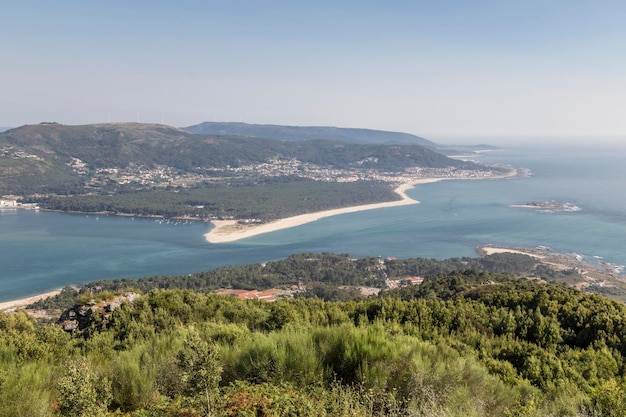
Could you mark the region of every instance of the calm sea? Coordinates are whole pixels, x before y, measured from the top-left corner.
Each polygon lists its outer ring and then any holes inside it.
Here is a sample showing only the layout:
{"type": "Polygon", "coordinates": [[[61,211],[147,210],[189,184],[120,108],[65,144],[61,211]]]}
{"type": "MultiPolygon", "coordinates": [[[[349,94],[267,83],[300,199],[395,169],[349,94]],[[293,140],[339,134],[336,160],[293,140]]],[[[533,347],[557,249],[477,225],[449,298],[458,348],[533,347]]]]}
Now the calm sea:
{"type": "Polygon", "coordinates": [[[463,256],[475,256],[475,247],[485,244],[520,246],[548,245],[561,252],[574,252],[590,259],[598,257],[615,264],[626,264],[626,146],[613,146],[583,149],[567,147],[549,148],[517,148],[485,153],[480,159],[491,162],[500,162],[529,170],[524,178],[478,181],[449,181],[420,185],[407,193],[422,204],[354,213],[323,219],[313,223],[229,244],[207,244],[202,237],[212,226],[202,223],[175,224],[135,218],[5,210],[0,212],[0,302],[23,297],[70,285],[101,279],[191,273],[227,265],[235,265],[275,260],[300,252],[326,252],[349,253],[355,256],[431,257],[440,259],[463,256]],[[573,212],[543,212],[531,209],[513,208],[509,205],[552,200],[574,204],[582,210],[573,212]]]}

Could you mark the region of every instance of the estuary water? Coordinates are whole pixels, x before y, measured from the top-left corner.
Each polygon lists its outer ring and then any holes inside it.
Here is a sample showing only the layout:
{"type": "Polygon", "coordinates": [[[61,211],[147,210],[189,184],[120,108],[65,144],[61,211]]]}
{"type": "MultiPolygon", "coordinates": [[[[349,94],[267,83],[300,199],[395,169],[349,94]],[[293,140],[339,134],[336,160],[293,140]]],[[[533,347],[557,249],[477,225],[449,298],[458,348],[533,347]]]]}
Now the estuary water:
{"type": "Polygon", "coordinates": [[[520,147],[484,153],[478,160],[508,164],[523,169],[523,177],[502,180],[450,181],[419,185],[406,193],[422,204],[359,212],[326,218],[309,224],[227,244],[208,244],[202,236],[211,228],[210,224],[189,222],[159,222],[152,219],[12,210],[0,210],[0,302],[101,279],[192,273],[227,265],[236,265],[280,259],[293,253],[308,252],[335,252],[361,256],[430,257],[439,259],[476,255],[476,247],[485,244],[513,246],[549,246],[558,252],[573,252],[589,259],[600,259],[615,264],[626,264],[626,145],[609,145],[584,148],[566,147],[520,147]],[[578,211],[549,211],[510,207],[514,205],[546,201],[566,203],[579,207],[578,211]]]}

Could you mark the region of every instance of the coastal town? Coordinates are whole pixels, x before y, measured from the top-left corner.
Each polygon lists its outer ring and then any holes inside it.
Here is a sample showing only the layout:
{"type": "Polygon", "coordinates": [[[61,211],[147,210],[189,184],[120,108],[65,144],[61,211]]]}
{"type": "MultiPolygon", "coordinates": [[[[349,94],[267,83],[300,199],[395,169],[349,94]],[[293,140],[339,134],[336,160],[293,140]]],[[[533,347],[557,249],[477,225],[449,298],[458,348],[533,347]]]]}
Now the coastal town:
{"type": "MultiPolygon", "coordinates": [[[[158,165],[151,167],[130,163],[126,168],[106,168],[90,169],[86,163],[77,158],[73,158],[68,164],[78,175],[86,176],[85,189],[98,189],[109,185],[113,182],[119,185],[165,187],[179,186],[186,187],[203,182],[217,182],[236,179],[243,180],[252,180],[262,178],[291,177],[317,181],[334,182],[378,181],[396,184],[408,183],[426,178],[451,179],[484,179],[500,177],[511,169],[505,167],[481,165],[482,169],[461,169],[453,167],[438,168],[410,167],[401,172],[393,172],[370,168],[358,168],[342,169],[302,162],[295,158],[286,159],[273,158],[263,163],[235,167],[227,166],[223,168],[198,168],[196,173],[180,172],[172,167],[158,165]]],[[[358,162],[359,165],[375,162],[375,158],[369,158],[358,162]]]]}

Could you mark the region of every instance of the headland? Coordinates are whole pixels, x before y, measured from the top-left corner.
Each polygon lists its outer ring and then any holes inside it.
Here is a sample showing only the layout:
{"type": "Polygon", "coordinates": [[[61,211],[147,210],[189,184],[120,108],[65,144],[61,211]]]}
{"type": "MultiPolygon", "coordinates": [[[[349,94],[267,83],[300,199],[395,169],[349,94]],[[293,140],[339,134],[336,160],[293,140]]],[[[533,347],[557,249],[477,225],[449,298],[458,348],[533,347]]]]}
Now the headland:
{"type": "Polygon", "coordinates": [[[576,253],[560,253],[556,252],[551,248],[546,246],[530,247],[514,247],[485,245],[477,248],[478,255],[489,255],[501,253],[512,253],[528,255],[536,259],[538,263],[544,264],[556,271],[567,271],[575,273],[583,279],[579,281],[570,283],[578,289],[584,289],[592,285],[609,286],[613,285],[617,282],[623,283],[625,279],[621,272],[623,272],[624,266],[609,263],[602,261],[597,257],[584,256],[576,253]]]}

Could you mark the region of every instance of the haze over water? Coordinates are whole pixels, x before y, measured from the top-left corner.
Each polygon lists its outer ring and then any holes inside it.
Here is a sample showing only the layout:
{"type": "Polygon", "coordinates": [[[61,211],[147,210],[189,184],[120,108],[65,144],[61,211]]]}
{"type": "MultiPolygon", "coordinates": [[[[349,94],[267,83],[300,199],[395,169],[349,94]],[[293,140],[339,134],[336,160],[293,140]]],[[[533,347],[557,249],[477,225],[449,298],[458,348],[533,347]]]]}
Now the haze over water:
{"type": "Polygon", "coordinates": [[[590,259],[596,256],[615,264],[626,264],[626,166],[626,146],[612,145],[605,147],[572,148],[565,146],[516,148],[486,153],[480,160],[504,163],[530,170],[530,176],[508,180],[450,181],[420,185],[407,193],[422,204],[361,212],[326,218],[313,223],[229,244],[209,244],[202,237],[211,227],[203,223],[174,224],[160,223],[150,219],[6,210],[0,212],[0,301],[15,299],[70,285],[102,279],[192,273],[227,265],[236,265],[280,259],[298,252],[326,252],[349,253],[355,256],[431,257],[441,259],[464,256],[476,256],[475,247],[485,244],[516,246],[550,246],[559,252],[575,252],[590,259]],[[571,203],[579,207],[581,211],[548,213],[531,209],[513,208],[509,205],[552,200],[571,203]]]}

